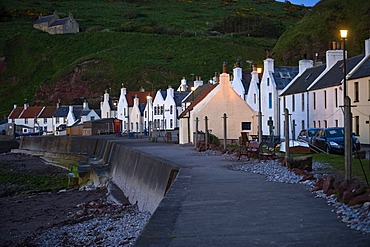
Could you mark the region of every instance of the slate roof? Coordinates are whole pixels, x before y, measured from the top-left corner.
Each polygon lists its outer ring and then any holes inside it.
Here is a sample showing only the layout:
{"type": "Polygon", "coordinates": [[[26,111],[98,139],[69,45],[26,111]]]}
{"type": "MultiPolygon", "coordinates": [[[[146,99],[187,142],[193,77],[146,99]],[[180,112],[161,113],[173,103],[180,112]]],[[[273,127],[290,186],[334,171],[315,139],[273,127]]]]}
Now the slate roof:
{"type": "Polygon", "coordinates": [[[54,116],[56,112],[57,108],[56,106],[45,106],[42,112],[39,116],[41,118],[50,118],[54,116]]]}
{"type": "MultiPolygon", "coordinates": [[[[339,60],[341,61],[336,62],[325,75],[318,80],[311,88],[310,86],[310,90],[316,90],[329,87],[341,85],[341,83],[343,79],[343,60],[339,60]]],[[[349,72],[363,59],[364,55],[360,55],[352,58],[347,59],[346,62],[346,67],[347,73],[349,72]]]]}
{"type": "Polygon", "coordinates": [[[166,99],[167,95],[167,90],[161,90],[160,92],[164,100],[166,99]]]}
{"type": "Polygon", "coordinates": [[[288,87],[281,95],[282,96],[289,95],[306,92],[308,87],[312,84],[325,69],[327,65],[323,64],[325,65],[321,65],[313,67],[307,69],[295,80],[293,84],[288,87]]]}
{"type": "Polygon", "coordinates": [[[8,118],[10,119],[14,119],[19,118],[20,114],[23,112],[24,108],[25,107],[17,107],[13,109],[8,118]]]}
{"type": "Polygon", "coordinates": [[[190,93],[188,92],[181,91],[183,92],[181,92],[175,91],[174,96],[174,98],[176,106],[181,106],[182,104],[183,99],[190,93]]]}
{"type": "Polygon", "coordinates": [[[139,108],[141,116],[145,115],[144,114],[144,112],[146,105],[146,103],[140,103],[139,106],[139,108]]]}
{"type": "Polygon", "coordinates": [[[67,106],[63,106],[59,107],[55,113],[54,117],[67,117],[69,111],[69,107],[67,106]]]}
{"type": "MultiPolygon", "coordinates": [[[[191,93],[194,93],[194,101],[192,101],[190,105],[180,114],[179,118],[181,118],[183,117],[190,111],[207,96],[219,83],[215,83],[217,84],[206,84],[202,86],[197,87],[197,89],[193,92],[191,93]]],[[[189,97],[184,101],[186,102],[190,102],[189,98],[193,99],[191,98],[193,97],[189,97]]]]}
{"type": "Polygon", "coordinates": [[[38,24],[46,22],[48,22],[55,16],[53,15],[47,15],[49,16],[45,16],[38,19],[34,22],[34,24],[38,24]]]}
{"type": "Polygon", "coordinates": [[[242,77],[242,82],[245,92],[245,94],[248,94],[250,86],[252,75],[251,76],[251,71],[245,71],[247,72],[243,72],[242,77]]]}
{"type": "Polygon", "coordinates": [[[299,68],[297,67],[287,67],[283,66],[285,67],[275,67],[274,69],[274,73],[272,73],[274,80],[276,84],[277,90],[281,90],[285,88],[292,80],[293,79],[297,76],[299,72],[299,68]]]}
{"type": "Polygon", "coordinates": [[[365,77],[369,77],[370,75],[370,55],[364,62],[355,72],[349,79],[356,79],[365,77]]]}
{"type": "Polygon", "coordinates": [[[43,107],[35,106],[37,107],[27,107],[27,109],[25,109],[19,117],[20,118],[34,118],[38,117],[41,112],[41,111],[43,107]]]}
{"type": "Polygon", "coordinates": [[[69,17],[65,17],[67,18],[59,19],[58,19],[51,24],[50,27],[54,26],[63,25],[68,21],[69,17]]]}

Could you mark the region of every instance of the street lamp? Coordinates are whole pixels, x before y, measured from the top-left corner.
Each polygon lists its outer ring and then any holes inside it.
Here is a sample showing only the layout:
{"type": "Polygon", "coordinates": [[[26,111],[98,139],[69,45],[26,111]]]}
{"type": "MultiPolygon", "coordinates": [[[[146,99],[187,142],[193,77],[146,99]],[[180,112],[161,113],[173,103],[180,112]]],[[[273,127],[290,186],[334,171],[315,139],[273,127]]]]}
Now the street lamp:
{"type": "Polygon", "coordinates": [[[348,95],[347,87],[347,83],[346,74],[347,76],[346,67],[346,50],[345,45],[348,32],[348,30],[340,30],[340,35],[343,42],[343,81],[344,95],[343,99],[344,105],[344,141],[345,171],[345,177],[346,181],[351,179],[352,161],[352,137],[351,135],[352,127],[350,103],[350,99],[348,95]]]}
{"type": "Polygon", "coordinates": [[[259,105],[258,118],[258,140],[261,144],[262,140],[262,117],[261,100],[261,92],[262,74],[262,68],[257,68],[258,77],[259,79],[258,88],[259,92],[258,90],[259,97],[258,101],[259,105]]]}

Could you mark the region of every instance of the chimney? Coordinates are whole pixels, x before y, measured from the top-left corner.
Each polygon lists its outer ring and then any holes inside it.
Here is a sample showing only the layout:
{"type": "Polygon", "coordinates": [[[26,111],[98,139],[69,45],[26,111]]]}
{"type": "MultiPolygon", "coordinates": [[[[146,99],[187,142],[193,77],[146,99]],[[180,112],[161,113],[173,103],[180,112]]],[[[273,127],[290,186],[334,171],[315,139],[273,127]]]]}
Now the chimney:
{"type": "Polygon", "coordinates": [[[89,110],[88,103],[86,100],[86,98],[83,103],[83,110],[89,110]]]}
{"type": "Polygon", "coordinates": [[[71,106],[73,105],[69,106],[69,112],[73,113],[73,106],[71,106]]]}
{"type": "Polygon", "coordinates": [[[227,71],[227,66],[226,68],[227,63],[225,61],[223,64],[223,70],[222,68],[223,73],[226,73],[227,71]]]}
{"type": "Polygon", "coordinates": [[[170,95],[173,99],[174,97],[174,90],[170,85],[167,90],[167,95],[170,95]]]}
{"type": "Polygon", "coordinates": [[[137,95],[135,95],[134,102],[134,106],[139,106],[139,97],[138,99],[137,95]]]}
{"type": "Polygon", "coordinates": [[[17,108],[17,104],[14,104],[13,107],[13,109],[16,109],[17,108]]]}
{"type": "Polygon", "coordinates": [[[230,85],[230,78],[229,74],[226,73],[226,62],[224,62],[223,65],[223,72],[220,76],[220,81],[219,81],[222,86],[226,85],[230,85]]]}
{"type": "Polygon", "coordinates": [[[242,67],[241,69],[238,62],[237,62],[234,67],[233,72],[233,77],[234,79],[238,79],[238,77],[241,81],[242,77],[242,67]]]}
{"type": "Polygon", "coordinates": [[[126,95],[127,92],[125,86],[124,88],[124,84],[122,84],[121,91],[121,95],[126,95]]]}
{"type": "Polygon", "coordinates": [[[203,81],[200,79],[202,78],[197,76],[196,79],[196,81],[194,81],[194,87],[196,88],[203,85],[203,81]]]}
{"type": "Polygon", "coordinates": [[[58,99],[56,107],[57,107],[58,110],[60,107],[60,99],[58,99]]]}
{"type": "Polygon", "coordinates": [[[368,39],[366,39],[365,42],[365,56],[369,56],[370,54],[370,38],[368,39]]]}
{"type": "Polygon", "coordinates": [[[299,75],[300,75],[308,68],[314,67],[313,66],[313,60],[311,60],[307,59],[307,55],[305,54],[304,53],[304,57],[303,59],[299,61],[299,75]]]}
{"type": "Polygon", "coordinates": [[[29,106],[28,102],[26,101],[25,100],[24,106],[24,110],[26,110],[29,106]]]}
{"type": "Polygon", "coordinates": [[[138,91],[142,92],[145,92],[145,89],[141,86],[140,90],[138,91]]]}
{"type": "Polygon", "coordinates": [[[186,91],[187,87],[187,82],[184,76],[181,81],[180,87],[180,91],[186,91]]]}
{"type": "Polygon", "coordinates": [[[108,102],[109,100],[109,95],[108,90],[105,90],[104,98],[104,102],[108,102]]]}
{"type": "Polygon", "coordinates": [[[264,61],[264,71],[270,72],[274,73],[274,59],[270,58],[266,58],[264,61]]]}
{"type": "MultiPolygon", "coordinates": [[[[328,50],[326,53],[326,64],[327,69],[332,67],[337,61],[342,60],[343,60],[343,50],[328,50]]],[[[347,57],[347,50],[345,56],[347,57]]]]}

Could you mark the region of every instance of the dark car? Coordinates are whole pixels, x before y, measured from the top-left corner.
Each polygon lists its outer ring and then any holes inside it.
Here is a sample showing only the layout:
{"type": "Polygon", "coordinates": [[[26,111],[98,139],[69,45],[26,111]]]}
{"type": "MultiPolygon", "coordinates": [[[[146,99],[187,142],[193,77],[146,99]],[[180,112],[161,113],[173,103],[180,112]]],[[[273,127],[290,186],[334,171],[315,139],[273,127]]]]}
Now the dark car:
{"type": "Polygon", "coordinates": [[[313,142],[312,141],[312,139],[315,135],[318,130],[320,130],[320,128],[309,128],[305,129],[302,129],[297,137],[297,140],[309,143],[313,142]]]}
{"type": "MultiPolygon", "coordinates": [[[[332,153],[343,154],[344,152],[344,128],[342,127],[335,127],[333,128],[327,128],[318,130],[314,137],[312,139],[312,144],[318,148],[328,153],[332,153]]],[[[352,134],[353,151],[354,150],[360,150],[360,143],[358,139],[356,138],[354,134],[352,134]]]]}

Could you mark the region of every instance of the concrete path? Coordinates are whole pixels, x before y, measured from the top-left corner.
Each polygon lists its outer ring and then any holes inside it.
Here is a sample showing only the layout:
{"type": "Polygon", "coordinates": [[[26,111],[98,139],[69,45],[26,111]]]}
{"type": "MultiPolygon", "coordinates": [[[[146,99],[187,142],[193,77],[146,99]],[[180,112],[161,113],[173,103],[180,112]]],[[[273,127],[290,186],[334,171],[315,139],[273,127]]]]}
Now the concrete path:
{"type": "Polygon", "coordinates": [[[347,228],[332,211],[334,207],[327,205],[326,200],[314,196],[306,185],[266,182],[264,176],[227,169],[227,165],[237,162],[228,160],[220,156],[201,156],[189,146],[161,143],[152,143],[147,140],[125,140],[121,141],[133,148],[152,155],[157,158],[165,160],[181,168],[180,172],[173,186],[162,201],[137,241],[136,246],[370,246],[370,235],[365,235],[347,228]]]}

